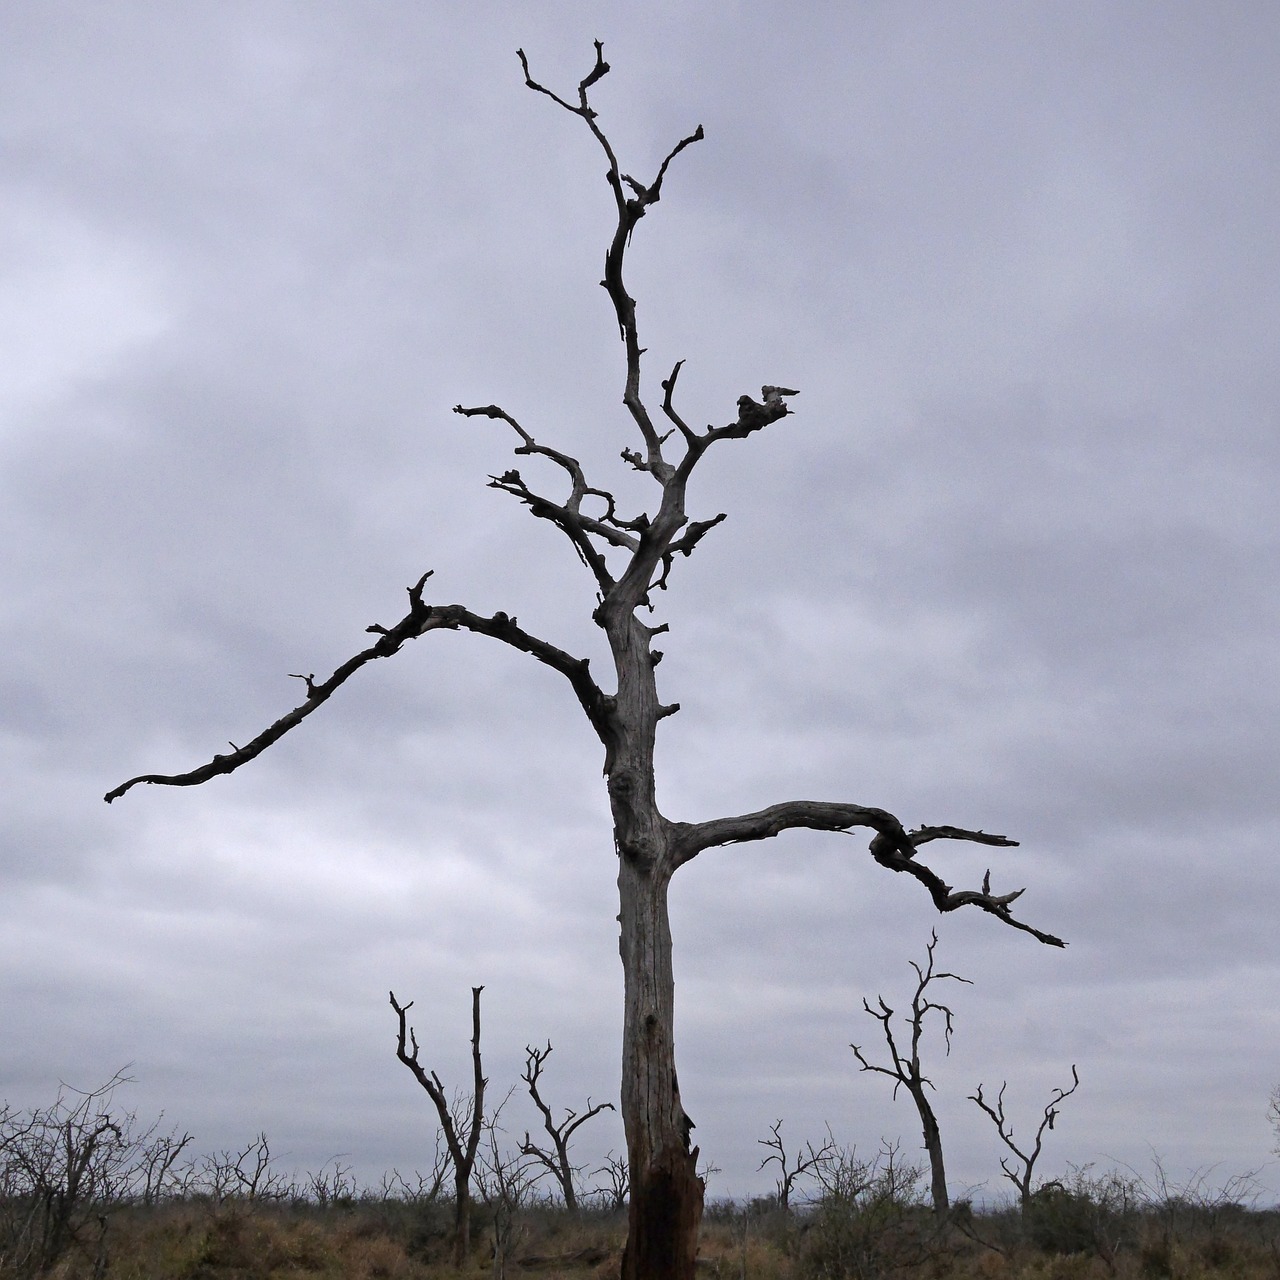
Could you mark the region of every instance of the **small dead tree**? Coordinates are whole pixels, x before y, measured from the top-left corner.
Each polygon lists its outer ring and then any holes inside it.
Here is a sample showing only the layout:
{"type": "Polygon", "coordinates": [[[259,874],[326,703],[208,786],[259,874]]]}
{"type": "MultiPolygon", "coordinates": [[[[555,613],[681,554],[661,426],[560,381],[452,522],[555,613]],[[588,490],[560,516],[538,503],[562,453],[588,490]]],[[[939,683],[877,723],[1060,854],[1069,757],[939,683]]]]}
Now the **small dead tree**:
{"type": "Polygon", "coordinates": [[[470,1250],[471,1182],[484,1123],[484,1104],[487,1081],[483,1074],[480,1043],[481,1027],[480,1000],[483,987],[472,987],[472,1038],[473,1090],[469,1106],[463,1116],[455,1116],[437,1072],[421,1066],[415,1030],[407,1024],[407,1014],[414,1002],[399,1005],[393,992],[389,993],[390,1003],[398,1018],[397,1058],[409,1069],[435,1106],[454,1173],[455,1207],[453,1254],[455,1265],[462,1266],[470,1250]]]}
{"type": "Polygon", "coordinates": [[[618,1212],[626,1207],[629,1195],[629,1167],[626,1158],[609,1151],[606,1156],[604,1165],[593,1171],[592,1177],[604,1176],[606,1185],[597,1187],[595,1193],[604,1207],[610,1212],[618,1212]]]}
{"type": "Polygon", "coordinates": [[[409,642],[437,632],[471,632],[526,654],[563,678],[600,741],[613,829],[607,857],[617,868],[624,1003],[620,1102],[630,1167],[629,1225],[621,1272],[625,1280],[693,1280],[705,1190],[677,1077],[674,1044],[674,978],[668,892],[674,874],[701,854],[800,830],[848,835],[857,827],[873,832],[868,851],[879,866],[919,880],[942,913],[973,906],[1051,946],[1063,941],[1014,918],[1013,904],[1023,890],[993,894],[988,873],[980,890],[954,888],[918,856],[924,843],[956,839],[1009,848],[1015,839],[941,824],[909,830],[892,812],[850,801],[785,800],[748,813],[694,821],[672,820],[657,805],[655,762],[659,725],[681,707],[660,697],[656,672],[662,654],[652,643],[669,625],[651,620],[657,594],[667,589],[677,558],[688,557],[727,514],[692,520],[686,509],[689,481],[710,453],[719,456],[727,442],[747,440],[790,415],[795,389],[764,384],[760,400],[740,394],[729,422],[692,426],[675,402],[683,357],[674,361],[657,394],[642,390],[643,345],[623,266],[638,224],[660,200],[669,168],[682,152],[705,137],[700,126],[673,145],[647,184],[624,172],[589,97],[610,68],[597,40],[594,63],[570,97],[562,96],[533,79],[525,53],[517,50],[527,87],[581,121],[602,152],[616,219],[609,237],[602,278],[624,353],[622,401],[630,421],[621,460],[650,483],[648,508],[623,512],[613,490],[591,483],[580,460],[538,440],[514,415],[496,404],[454,405],[455,414],[500,423],[515,436],[514,453],[558,473],[563,489],[556,495],[535,487],[514,467],[491,477],[490,485],[556,528],[593,581],[594,599],[589,616],[607,642],[615,680],[600,684],[590,662],[527,630],[504,610],[482,616],[460,603],[437,603],[426,598],[429,569],[408,590],[408,610],[398,622],[365,628],[377,638],[323,678],[301,673],[303,700],[251,739],[181,774],[138,774],[104,796],[111,803],[137,785],[193,786],[240,769],[302,723],[365,665],[396,654],[409,642]]]}
{"type": "Polygon", "coordinates": [[[181,1136],[175,1131],[168,1134],[156,1136],[143,1145],[137,1167],[138,1186],[136,1192],[141,1198],[143,1204],[149,1207],[159,1202],[179,1184],[180,1180],[175,1168],[183,1152],[194,1139],[192,1133],[184,1131],[181,1136]]]}
{"type": "Polygon", "coordinates": [[[863,1071],[884,1074],[894,1080],[893,1096],[896,1100],[899,1088],[905,1086],[915,1105],[922,1125],[924,1146],[929,1156],[931,1172],[931,1196],[935,1213],[940,1217],[950,1212],[940,1128],[926,1090],[936,1088],[921,1069],[920,1048],[925,1017],[931,1012],[943,1014],[946,1055],[950,1052],[954,1013],[948,1006],[933,1000],[925,994],[931,982],[949,979],[972,985],[969,980],[949,972],[935,972],[934,955],[939,938],[934,930],[927,948],[927,961],[923,968],[914,961],[910,962],[918,980],[907,1022],[910,1028],[910,1047],[905,1053],[899,1049],[890,1023],[894,1013],[882,996],[878,997],[878,1011],[864,998],[863,1009],[881,1023],[890,1055],[891,1065],[883,1066],[870,1062],[856,1043],[850,1045],[863,1071]]]}
{"type": "Polygon", "coordinates": [[[779,1170],[776,1182],[778,1206],[785,1212],[789,1212],[791,1195],[797,1180],[806,1176],[820,1179],[822,1173],[837,1156],[839,1149],[828,1131],[828,1139],[817,1149],[811,1142],[795,1152],[794,1163],[787,1153],[781,1135],[782,1119],[778,1119],[770,1128],[771,1138],[757,1140],[757,1144],[767,1147],[768,1152],[759,1165],[759,1170],[763,1170],[771,1163],[777,1163],[779,1170]]]}
{"type": "Polygon", "coordinates": [[[554,1049],[549,1040],[544,1050],[526,1045],[526,1063],[522,1077],[532,1100],[542,1116],[545,1129],[551,1140],[551,1151],[532,1143],[528,1130],[519,1149],[522,1155],[536,1159],[556,1180],[560,1187],[567,1211],[576,1216],[578,1208],[574,1179],[574,1170],[568,1155],[569,1141],[578,1128],[604,1110],[616,1110],[611,1102],[593,1104],[588,1096],[586,1109],[580,1116],[573,1109],[566,1109],[565,1118],[557,1125],[550,1108],[540,1096],[538,1085],[543,1065],[554,1049]]]}
{"type": "Polygon", "coordinates": [[[52,1271],[68,1251],[77,1250],[92,1260],[95,1275],[105,1270],[108,1215],[111,1208],[132,1197],[138,1137],[135,1114],[114,1108],[115,1090],[132,1079],[121,1070],[100,1087],[82,1091],[63,1084],[52,1104],[21,1113],[0,1107],[0,1273],[22,1278],[42,1276],[52,1271]]]}
{"type": "Polygon", "coordinates": [[[266,1131],[261,1132],[228,1162],[228,1169],[240,1196],[250,1202],[286,1199],[294,1189],[291,1179],[274,1167],[275,1158],[271,1151],[266,1131]]]}
{"type": "Polygon", "coordinates": [[[1074,1084],[1068,1089],[1058,1088],[1045,1108],[1030,1151],[1025,1152],[1013,1142],[1013,1130],[1006,1120],[1003,1100],[1007,1082],[1003,1082],[994,1107],[984,1099],[982,1083],[970,1097],[992,1120],[1003,1143],[1017,1159],[1018,1166],[1011,1165],[1005,1156],[1000,1161],[1004,1176],[1018,1188],[1022,1215],[1026,1217],[1031,1203],[1033,1169],[1040,1155],[1045,1134],[1054,1129],[1059,1105],[1076,1091],[1080,1082],[1076,1067],[1073,1063],[1071,1069],[1074,1084]]]}

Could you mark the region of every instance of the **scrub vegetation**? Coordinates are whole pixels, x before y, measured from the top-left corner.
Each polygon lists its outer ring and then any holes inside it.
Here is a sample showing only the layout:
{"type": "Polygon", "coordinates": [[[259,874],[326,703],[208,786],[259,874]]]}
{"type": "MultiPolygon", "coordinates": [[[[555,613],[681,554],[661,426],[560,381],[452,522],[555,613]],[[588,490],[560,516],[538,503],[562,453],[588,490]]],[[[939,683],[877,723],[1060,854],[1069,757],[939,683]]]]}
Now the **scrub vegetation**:
{"type": "MultiPolygon", "coordinates": [[[[280,1169],[264,1133],[235,1150],[199,1154],[188,1133],[143,1123],[116,1102],[124,1075],[85,1094],[63,1089],[48,1106],[22,1111],[0,1106],[0,1280],[278,1280],[285,1277],[410,1280],[438,1277],[613,1277],[619,1274],[627,1232],[626,1187],[618,1182],[620,1161],[581,1171],[577,1206],[570,1209],[543,1162],[501,1142],[499,1129],[489,1125],[477,1149],[469,1247],[457,1254],[454,1202],[442,1155],[428,1173],[388,1173],[377,1186],[359,1186],[341,1158],[308,1175],[280,1169]]],[[[1280,1208],[1259,1206],[1259,1186],[1250,1174],[1222,1179],[1211,1169],[1177,1182],[1155,1158],[1149,1172],[1073,1167],[1037,1184],[1028,1197],[981,1204],[956,1199],[942,1216],[932,1204],[929,1167],[886,1143],[869,1160],[831,1138],[797,1146],[800,1157],[788,1157],[778,1121],[761,1144],[780,1167],[805,1166],[771,1197],[708,1203],[697,1241],[699,1274],[765,1280],[903,1277],[907,1280],[1122,1277],[1181,1280],[1203,1277],[1273,1278],[1280,1273],[1280,1208]]]]}

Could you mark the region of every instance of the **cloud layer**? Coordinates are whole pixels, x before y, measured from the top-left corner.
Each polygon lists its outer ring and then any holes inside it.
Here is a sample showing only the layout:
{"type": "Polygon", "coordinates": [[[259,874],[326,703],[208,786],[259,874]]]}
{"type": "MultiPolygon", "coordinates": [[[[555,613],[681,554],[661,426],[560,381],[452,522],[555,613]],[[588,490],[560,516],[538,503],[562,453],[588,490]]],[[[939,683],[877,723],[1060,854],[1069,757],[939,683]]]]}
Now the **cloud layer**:
{"type": "MultiPolygon", "coordinates": [[[[411,1000],[424,1048],[448,1082],[465,1080],[470,985],[483,983],[490,1078],[515,1081],[527,1042],[555,1042],[546,1091],[565,1106],[617,1090],[620,1015],[613,861],[597,744],[555,675],[477,638],[435,634],[361,675],[252,767],[193,791],[141,788],[107,809],[101,794],[135,772],[184,770],[253,735],[298,700],[297,672],[326,674],[404,611],[404,588],[432,567],[435,599],[508,614],[571,651],[602,658],[589,583],[566,546],[484,481],[508,467],[513,438],[450,407],[497,402],[639,508],[648,497],[622,463],[621,354],[598,278],[611,213],[599,155],[580,124],[522,86],[517,45],[543,82],[571,92],[601,37],[614,69],[595,95],[625,168],[643,176],[699,121],[708,139],[680,156],[631,253],[650,394],[679,358],[686,418],[721,423],[764,381],[800,387],[795,416],[708,459],[691,495],[694,517],[730,514],[671,578],[663,694],[684,709],[662,725],[660,795],[670,817],[702,818],[799,796],[883,805],[904,819],[1006,831],[1019,850],[930,847],[928,860],[953,882],[1027,888],[1022,915],[1072,943],[1053,953],[973,912],[936,920],[925,895],[873,865],[861,841],[809,835],[703,855],[673,887],[681,1086],[719,1195],[765,1187],[756,1141],[780,1115],[795,1141],[831,1129],[865,1151],[916,1126],[846,1047],[877,1042],[862,996],[903,1004],[933,926],[945,967],[975,982],[954,992],[956,1047],[933,1071],[955,1184],[999,1190],[995,1135],[964,1095],[1009,1080],[1009,1107],[1024,1130],[1076,1062],[1082,1079],[1045,1159],[1258,1168],[1273,1142],[1263,1116],[1277,1061],[1277,490],[1276,12],[1270,7],[809,6],[802,20],[765,5],[647,7],[644,19],[569,2],[448,11],[396,4],[16,5],[0,61],[0,461],[4,652],[0,673],[2,1096],[24,1106],[133,1062],[139,1110],[164,1110],[210,1150],[267,1133],[300,1166],[346,1152],[366,1176],[423,1162],[432,1137],[425,1101],[395,1061],[387,988],[411,1000]]],[[[620,1125],[605,1116],[583,1131],[584,1160],[621,1146],[620,1125]]]]}

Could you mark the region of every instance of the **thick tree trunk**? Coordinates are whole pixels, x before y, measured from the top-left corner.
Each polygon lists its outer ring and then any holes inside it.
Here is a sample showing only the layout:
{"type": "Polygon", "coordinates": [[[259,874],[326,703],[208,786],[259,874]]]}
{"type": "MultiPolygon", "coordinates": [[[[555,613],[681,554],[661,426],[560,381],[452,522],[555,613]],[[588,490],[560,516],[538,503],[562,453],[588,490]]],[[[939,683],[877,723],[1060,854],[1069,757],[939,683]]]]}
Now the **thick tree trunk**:
{"type": "Polygon", "coordinates": [[[470,1253],[471,1239],[470,1227],[471,1217],[470,1168],[464,1172],[455,1172],[455,1213],[452,1255],[455,1267],[460,1268],[464,1266],[470,1253]]]}
{"type": "Polygon", "coordinates": [[[622,1280],[691,1280],[695,1272],[698,1233],[703,1207],[704,1183],[696,1174],[697,1148],[690,1149],[691,1122],[682,1108],[675,1066],[673,1034],[674,1000],[671,941],[667,904],[668,872],[640,865],[623,855],[620,868],[621,944],[625,989],[622,1100],[631,1175],[628,1240],[622,1264],[622,1280]]]}

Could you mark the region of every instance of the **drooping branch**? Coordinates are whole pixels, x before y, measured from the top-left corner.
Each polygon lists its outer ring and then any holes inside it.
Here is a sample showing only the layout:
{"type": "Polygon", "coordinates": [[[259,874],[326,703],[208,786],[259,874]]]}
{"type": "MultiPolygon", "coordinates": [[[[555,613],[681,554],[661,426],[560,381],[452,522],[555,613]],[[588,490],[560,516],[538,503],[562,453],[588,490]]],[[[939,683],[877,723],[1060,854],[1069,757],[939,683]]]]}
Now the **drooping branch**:
{"type": "Polygon", "coordinates": [[[610,709],[610,700],[591,678],[588,659],[579,659],[522,629],[515,620],[501,611],[485,618],[459,605],[429,605],[423,601],[423,589],[430,571],[409,589],[410,607],[404,618],[389,628],[375,624],[365,629],[381,638],[345,662],[326,680],[317,682],[314,675],[294,676],[305,682],[307,698],[242,747],[232,743],[230,754],[216,754],[209,762],[187,772],[172,775],[146,774],[131,778],[104,795],[108,804],[139,783],[174,786],[196,786],[218,775],[230,773],[255,758],[309,716],[360,668],[375,659],[394,655],[406,641],[435,630],[465,630],[489,636],[530,655],[567,678],[607,751],[612,751],[616,732],[610,709]]]}
{"type": "Polygon", "coordinates": [[[848,833],[855,827],[869,828],[877,832],[868,846],[873,857],[883,867],[915,876],[928,890],[938,911],[946,913],[971,904],[995,916],[1011,927],[1029,933],[1046,945],[1066,946],[1062,940],[1014,918],[1009,907],[1023,893],[1022,889],[1001,895],[990,893],[990,872],[985,873],[982,890],[956,890],[914,857],[918,845],[940,838],[969,841],[993,846],[1014,847],[1018,842],[1003,836],[948,826],[927,826],[908,833],[895,816],[881,809],[837,802],[789,801],[747,814],[690,824],[676,824],[674,864],[680,866],[708,848],[771,838],[792,828],[848,833]]]}

